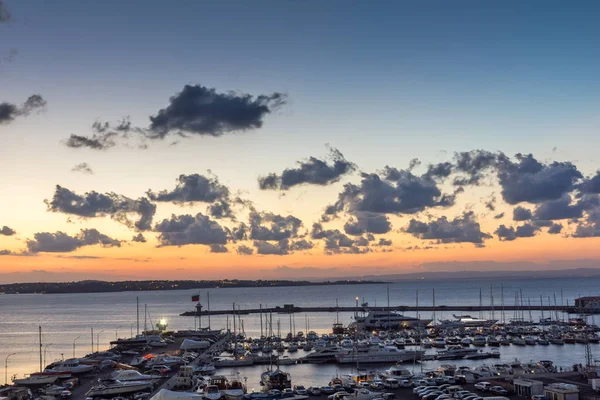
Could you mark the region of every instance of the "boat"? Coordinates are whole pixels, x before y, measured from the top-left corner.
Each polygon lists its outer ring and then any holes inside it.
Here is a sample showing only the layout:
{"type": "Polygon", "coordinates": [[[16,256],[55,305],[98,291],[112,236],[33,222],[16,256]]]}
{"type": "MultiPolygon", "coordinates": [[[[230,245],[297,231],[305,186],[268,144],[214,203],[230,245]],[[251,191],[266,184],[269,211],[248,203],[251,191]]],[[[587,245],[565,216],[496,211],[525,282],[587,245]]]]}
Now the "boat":
{"type": "Polygon", "coordinates": [[[352,349],[343,349],[336,346],[325,347],[317,348],[312,352],[306,355],[302,360],[303,362],[314,363],[321,363],[336,362],[336,356],[349,353],[352,349]]]}
{"type": "Polygon", "coordinates": [[[400,380],[407,379],[409,379],[412,375],[412,374],[409,370],[398,365],[393,365],[393,366],[386,370],[381,374],[382,377],[387,378],[392,378],[400,380]]]}
{"type": "Polygon", "coordinates": [[[352,393],[343,397],[346,400],[372,400],[380,398],[382,398],[383,394],[384,393],[378,392],[373,392],[367,389],[360,389],[356,390],[352,393]]]}
{"type": "Polygon", "coordinates": [[[268,391],[273,389],[282,390],[287,388],[291,388],[291,378],[290,374],[283,371],[278,368],[272,371],[268,370],[261,374],[261,383],[264,387],[265,391],[268,391]]]}
{"type": "Polygon", "coordinates": [[[72,358],[62,361],[58,361],[54,362],[46,367],[45,370],[47,372],[69,372],[74,375],[81,374],[93,371],[95,367],[95,365],[81,364],[79,360],[80,359],[72,358]]]}
{"type": "Polygon", "coordinates": [[[481,335],[478,335],[473,338],[473,345],[475,346],[482,347],[486,345],[487,343],[487,341],[485,337],[481,335]]]}
{"type": "Polygon", "coordinates": [[[238,400],[242,399],[245,395],[247,390],[245,384],[243,384],[239,377],[234,377],[229,380],[227,386],[222,392],[227,400],[238,400]]]}
{"type": "Polygon", "coordinates": [[[444,348],[446,347],[446,343],[444,339],[440,337],[437,337],[432,343],[432,347],[439,348],[444,348]]]}
{"type": "Polygon", "coordinates": [[[194,372],[199,374],[202,375],[212,375],[216,372],[216,368],[215,365],[211,364],[201,364],[195,367],[194,368],[194,372]]]}
{"type": "Polygon", "coordinates": [[[200,400],[204,397],[200,394],[187,392],[178,392],[162,388],[154,396],[149,399],[152,400],[200,400]]]}
{"type": "Polygon", "coordinates": [[[222,398],[223,396],[222,392],[219,389],[216,385],[206,385],[208,386],[204,387],[203,394],[203,398],[209,400],[218,400],[222,398]]]}
{"type": "Polygon", "coordinates": [[[397,363],[420,360],[425,352],[416,350],[401,350],[394,346],[383,346],[385,347],[370,348],[365,351],[356,351],[349,353],[336,355],[337,362],[342,363],[397,363]]]}
{"type": "Polygon", "coordinates": [[[151,390],[153,386],[152,382],[144,381],[132,381],[124,382],[114,379],[103,379],[99,380],[99,385],[94,386],[86,393],[86,397],[103,397],[108,396],[113,397],[116,395],[129,394],[142,391],[147,391],[151,390]]]}
{"type": "Polygon", "coordinates": [[[450,328],[473,327],[488,327],[496,324],[499,320],[489,319],[481,319],[473,317],[469,315],[458,316],[454,315],[455,320],[440,320],[440,328],[450,328]]]}
{"type": "Polygon", "coordinates": [[[58,374],[42,375],[44,374],[32,374],[23,378],[12,379],[15,385],[26,386],[36,386],[52,384],[59,378],[58,374]]]}
{"type": "Polygon", "coordinates": [[[114,372],[111,376],[111,378],[122,382],[133,381],[156,381],[160,379],[157,375],[153,375],[143,374],[138,371],[134,370],[120,370],[114,372]]]}
{"type": "Polygon", "coordinates": [[[219,358],[214,361],[214,366],[218,368],[227,367],[232,367],[249,366],[254,364],[254,359],[251,357],[247,357],[244,356],[236,358],[219,358]]]}
{"type": "Polygon", "coordinates": [[[528,345],[536,345],[536,343],[537,341],[535,337],[531,336],[526,336],[524,339],[525,344],[528,345]]]}
{"type": "Polygon", "coordinates": [[[430,319],[420,319],[403,315],[392,311],[371,311],[364,317],[359,316],[356,318],[356,322],[360,329],[369,331],[378,330],[390,330],[412,328],[419,326],[426,326],[433,321],[430,319]]]}
{"type": "Polygon", "coordinates": [[[460,346],[450,346],[446,350],[438,352],[435,358],[438,360],[447,360],[460,359],[472,354],[477,353],[478,350],[475,348],[470,348],[472,347],[467,348],[460,346]]]}

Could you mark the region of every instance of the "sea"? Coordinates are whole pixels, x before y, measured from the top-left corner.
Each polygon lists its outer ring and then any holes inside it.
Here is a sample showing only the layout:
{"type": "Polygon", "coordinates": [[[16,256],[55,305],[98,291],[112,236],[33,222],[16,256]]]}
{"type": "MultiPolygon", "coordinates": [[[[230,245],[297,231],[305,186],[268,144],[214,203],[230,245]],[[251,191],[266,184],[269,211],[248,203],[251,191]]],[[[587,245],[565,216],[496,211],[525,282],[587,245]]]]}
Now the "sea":
{"type": "MultiPolygon", "coordinates": [[[[600,295],[600,278],[486,279],[413,280],[388,283],[275,287],[232,288],[222,287],[212,289],[101,293],[0,295],[0,364],[7,367],[4,372],[9,382],[13,375],[21,376],[39,370],[39,326],[42,328],[43,365],[62,358],[82,357],[96,349],[108,349],[110,341],[118,337],[129,337],[135,334],[138,328],[136,302],[140,304],[140,330],[165,318],[169,330],[193,329],[199,322],[193,317],[179,316],[182,312],[194,310],[193,295],[199,295],[205,310],[210,297],[210,310],[232,309],[234,305],[241,310],[252,308],[282,306],[289,303],[298,306],[355,306],[357,296],[361,303],[378,306],[391,306],[405,305],[414,306],[418,300],[420,306],[433,305],[435,295],[435,305],[490,305],[493,299],[495,305],[494,318],[509,320],[519,316],[511,310],[501,314],[501,304],[514,305],[517,298],[527,305],[572,304],[574,299],[581,296],[600,295]]],[[[580,343],[561,346],[500,347],[501,361],[505,362],[551,360],[558,366],[569,368],[576,363],[585,363],[585,346],[580,343]]],[[[314,330],[318,333],[331,333],[332,324],[338,320],[346,325],[352,322],[353,313],[331,313],[294,314],[292,320],[288,314],[272,314],[272,330],[284,336],[291,330],[302,331],[314,330]]],[[[352,372],[353,366],[297,364],[281,367],[291,374],[294,384],[313,385],[326,385],[333,376],[352,372]]],[[[247,379],[248,388],[259,389],[259,377],[265,366],[252,366],[236,369],[224,369],[223,374],[238,374],[247,379]]],[[[239,316],[238,325],[248,337],[259,337],[261,330],[261,321],[258,314],[239,316]]],[[[439,363],[474,366],[497,360],[460,360],[448,362],[430,361],[406,366],[417,371],[436,369],[439,363]]],[[[232,327],[231,316],[210,316],[210,327],[214,329],[232,327]]],[[[420,318],[451,319],[453,312],[449,309],[443,313],[420,312],[420,318]]],[[[537,321],[542,317],[541,312],[527,310],[523,312],[525,318],[537,321]]],[[[544,316],[562,319],[569,316],[546,312],[544,316]]],[[[593,354],[600,356],[600,345],[591,345],[593,354]]],[[[490,310],[472,316],[492,318],[490,310]]],[[[288,356],[295,358],[305,356],[301,350],[288,356]]],[[[209,321],[205,315],[200,323],[207,328],[209,321]]],[[[599,317],[590,316],[588,323],[595,323],[599,317]]],[[[372,367],[382,369],[390,366],[378,365],[372,367]]]]}

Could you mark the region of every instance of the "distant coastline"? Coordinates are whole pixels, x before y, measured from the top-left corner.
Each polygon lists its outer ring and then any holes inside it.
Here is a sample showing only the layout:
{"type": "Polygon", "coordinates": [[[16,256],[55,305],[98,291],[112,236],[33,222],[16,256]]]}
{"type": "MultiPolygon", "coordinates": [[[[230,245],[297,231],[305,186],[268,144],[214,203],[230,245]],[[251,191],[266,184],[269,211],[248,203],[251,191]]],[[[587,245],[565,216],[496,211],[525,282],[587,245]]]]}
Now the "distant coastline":
{"type": "Polygon", "coordinates": [[[0,284],[0,293],[5,294],[64,294],[87,293],[109,293],[114,292],[137,291],[182,290],[201,289],[224,288],[278,287],[293,286],[315,286],[357,284],[375,284],[384,282],[372,280],[367,281],[361,280],[346,280],[324,281],[318,282],[302,280],[225,280],[158,280],[136,281],[107,281],[91,280],[72,282],[64,282],[52,283],[48,282],[0,284]]]}

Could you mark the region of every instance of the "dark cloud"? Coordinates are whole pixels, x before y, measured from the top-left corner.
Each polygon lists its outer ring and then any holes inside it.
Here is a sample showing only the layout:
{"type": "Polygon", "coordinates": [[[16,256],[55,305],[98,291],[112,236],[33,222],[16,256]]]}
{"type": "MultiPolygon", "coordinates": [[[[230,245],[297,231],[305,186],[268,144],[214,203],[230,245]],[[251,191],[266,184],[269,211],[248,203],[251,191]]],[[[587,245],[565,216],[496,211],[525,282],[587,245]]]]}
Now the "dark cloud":
{"type": "Polygon", "coordinates": [[[101,233],[95,229],[82,229],[79,234],[75,236],[71,236],[63,232],[59,231],[55,233],[45,232],[36,233],[33,240],[27,240],[27,247],[30,253],[48,252],[70,252],[84,246],[96,245],[100,245],[104,247],[120,247],[121,242],[101,233]]]}
{"type": "Polygon", "coordinates": [[[421,161],[417,158],[414,158],[409,161],[409,170],[412,170],[417,167],[421,165],[421,161]]]}
{"type": "Polygon", "coordinates": [[[592,177],[584,180],[578,187],[579,191],[583,193],[600,194],[600,171],[598,171],[595,176],[592,177]]]}
{"type": "Polygon", "coordinates": [[[600,237],[600,223],[588,224],[584,223],[580,223],[577,227],[573,237],[577,238],[581,238],[600,237]]]}
{"type": "MultiPolygon", "coordinates": [[[[29,97],[21,107],[7,102],[0,103],[0,124],[8,124],[15,120],[18,117],[26,117],[45,108],[47,103],[40,95],[36,94],[29,97]]],[[[0,16],[2,12],[2,6],[0,3],[0,16]]]]}
{"type": "Polygon", "coordinates": [[[210,252],[213,253],[227,253],[228,251],[227,247],[225,245],[219,244],[213,244],[211,245],[210,246],[210,252]]]}
{"type": "Polygon", "coordinates": [[[438,207],[444,207],[454,205],[455,195],[442,194],[435,181],[425,175],[420,177],[407,170],[398,170],[387,166],[381,174],[362,174],[362,180],[360,186],[352,184],[346,184],[342,193],[339,194],[337,201],[328,211],[346,211],[352,214],[360,212],[403,214],[412,214],[422,211],[427,208],[438,207]]]}
{"type": "Polygon", "coordinates": [[[3,249],[4,250],[0,250],[0,256],[6,256],[15,254],[13,252],[9,250],[3,249]]]}
{"type": "Polygon", "coordinates": [[[242,222],[237,226],[233,228],[232,229],[230,235],[231,240],[234,242],[240,241],[248,239],[249,229],[247,225],[242,222]]]}
{"type": "Polygon", "coordinates": [[[539,203],[548,200],[555,200],[572,191],[577,180],[581,179],[582,175],[573,164],[566,162],[553,162],[549,164],[543,164],[537,161],[531,154],[527,155],[516,154],[517,163],[506,159],[498,163],[498,176],[502,191],[502,195],[505,201],[510,204],[517,204],[522,202],[539,203]]]}
{"type": "Polygon", "coordinates": [[[170,191],[165,190],[158,192],[153,192],[149,190],[147,194],[151,200],[159,202],[187,203],[200,202],[212,203],[218,200],[228,199],[229,191],[227,187],[220,184],[217,177],[207,177],[197,174],[187,175],[183,174],[178,177],[176,187],[170,191]]]}
{"type": "Polygon", "coordinates": [[[152,219],[156,210],[156,206],[149,202],[147,198],[140,198],[135,200],[113,193],[108,193],[104,194],[93,191],[80,195],[73,192],[66,188],[57,185],[52,200],[45,200],[49,211],[75,215],[86,218],[95,217],[109,216],[113,219],[130,227],[133,227],[139,230],[149,230],[151,227],[152,219]],[[133,222],[130,218],[132,214],[139,216],[137,221],[133,222]]]}
{"type": "Polygon", "coordinates": [[[132,238],[132,242],[145,243],[146,243],[147,240],[146,239],[142,233],[139,233],[132,238]]]}
{"type": "Polygon", "coordinates": [[[352,219],[344,225],[344,229],[345,233],[355,236],[359,236],[365,233],[383,234],[388,233],[391,229],[391,224],[388,218],[385,214],[379,214],[368,212],[357,212],[355,215],[356,219],[352,219]]]}
{"type": "Polygon", "coordinates": [[[512,241],[518,238],[528,237],[532,237],[541,229],[537,226],[527,223],[516,228],[512,227],[507,227],[504,225],[500,225],[494,233],[503,241],[512,241]]]}
{"type": "Polygon", "coordinates": [[[90,166],[86,163],[82,163],[75,165],[71,170],[71,171],[76,172],[80,172],[86,174],[92,174],[94,173],[90,166]]]}
{"type": "Polygon", "coordinates": [[[481,231],[480,224],[476,221],[474,212],[470,211],[465,213],[461,216],[449,221],[445,216],[429,222],[423,222],[413,219],[409,223],[404,231],[418,238],[428,240],[436,240],[441,243],[457,243],[466,242],[478,244],[482,244],[485,239],[491,238],[491,235],[481,231]]]}
{"type": "Polygon", "coordinates": [[[10,12],[6,6],[3,0],[0,0],[0,23],[4,23],[10,21],[12,17],[10,12]]]}
{"type": "Polygon", "coordinates": [[[240,255],[252,255],[254,251],[252,248],[244,245],[241,245],[237,247],[237,253],[240,255]]]}
{"type": "Polygon", "coordinates": [[[302,226],[302,221],[292,215],[284,216],[267,212],[260,213],[255,211],[250,213],[250,234],[249,238],[253,240],[264,241],[278,241],[297,237],[299,228],[302,226]]]}
{"type": "Polygon", "coordinates": [[[550,234],[558,234],[562,231],[563,227],[561,224],[555,223],[549,227],[548,232],[550,234]]]}
{"type": "Polygon", "coordinates": [[[226,133],[244,131],[261,127],[265,116],[285,103],[285,96],[280,93],[274,93],[270,95],[260,95],[255,97],[247,94],[238,94],[233,92],[219,93],[213,88],[209,88],[199,85],[186,85],[183,90],[170,98],[170,104],[155,115],[150,117],[150,137],[163,138],[171,132],[183,132],[200,135],[220,136],[226,133]]]}
{"type": "Polygon", "coordinates": [[[381,246],[391,246],[393,241],[385,238],[380,238],[378,244],[376,245],[381,246]]]}
{"type": "Polygon", "coordinates": [[[496,197],[494,196],[493,196],[488,200],[484,203],[484,204],[487,209],[491,211],[495,211],[496,209],[495,205],[496,201],[496,197]]]}
{"type": "Polygon", "coordinates": [[[312,157],[305,161],[298,162],[298,168],[289,169],[285,169],[281,175],[274,174],[270,174],[264,177],[258,177],[259,185],[260,189],[272,189],[287,190],[293,186],[305,184],[323,185],[328,185],[339,181],[343,175],[347,174],[355,170],[356,166],[352,163],[346,160],[340,151],[332,148],[330,154],[331,164],[326,160],[322,160],[312,157]]]}
{"type": "Polygon", "coordinates": [[[494,216],[495,219],[500,219],[504,217],[505,215],[505,213],[503,212],[501,213],[500,213],[494,216]]]}
{"type": "Polygon", "coordinates": [[[524,221],[532,219],[532,214],[531,210],[528,209],[520,206],[517,206],[513,211],[513,220],[516,221],[524,221]]]}
{"type": "Polygon", "coordinates": [[[311,250],[315,245],[311,242],[305,239],[299,239],[301,240],[293,241],[290,245],[290,250],[295,251],[311,250]]]}
{"type": "Polygon", "coordinates": [[[223,245],[227,244],[229,232],[215,221],[211,220],[208,216],[198,213],[195,217],[190,215],[172,215],[170,219],[166,219],[156,224],[154,230],[160,233],[158,238],[161,246],[181,246],[191,244],[199,244],[208,245],[219,244],[223,245]]]}
{"type": "Polygon", "coordinates": [[[569,195],[565,195],[560,198],[555,200],[549,200],[542,203],[538,204],[533,213],[533,219],[538,220],[548,220],[546,221],[556,220],[578,218],[582,216],[585,206],[585,201],[581,201],[573,205],[571,204],[572,200],[569,195]]]}
{"type": "Polygon", "coordinates": [[[363,238],[360,238],[356,241],[350,238],[338,230],[324,230],[321,224],[315,223],[312,228],[311,235],[312,239],[323,239],[325,243],[325,252],[328,254],[360,254],[368,252],[370,249],[359,248],[363,243],[363,238]]]}
{"type": "Polygon", "coordinates": [[[223,200],[212,204],[207,207],[207,213],[214,218],[220,219],[225,218],[230,218],[235,219],[235,216],[231,206],[231,203],[227,200],[223,200]]]}
{"type": "Polygon", "coordinates": [[[7,226],[2,226],[4,227],[0,228],[0,235],[9,236],[15,235],[16,233],[16,231],[11,228],[7,226]]]}
{"type": "Polygon", "coordinates": [[[455,177],[454,184],[458,186],[471,185],[479,185],[485,177],[485,172],[496,166],[499,155],[485,150],[474,150],[467,152],[460,152],[455,154],[454,161],[454,169],[463,176],[455,177]]]}
{"type": "Polygon", "coordinates": [[[445,178],[451,175],[453,171],[453,167],[452,163],[448,162],[444,162],[436,164],[430,164],[424,176],[431,178],[445,178]]]}
{"type": "Polygon", "coordinates": [[[108,122],[103,122],[97,121],[92,124],[91,128],[93,132],[92,136],[87,136],[72,134],[65,142],[65,146],[73,148],[83,148],[85,147],[97,150],[105,150],[115,146],[118,139],[125,139],[128,137],[130,132],[143,133],[143,130],[132,126],[129,118],[125,118],[113,126],[108,122]]]}
{"type": "Polygon", "coordinates": [[[285,255],[289,254],[290,248],[288,239],[283,239],[274,243],[263,241],[255,240],[254,245],[257,250],[257,254],[266,255],[285,255]]]}

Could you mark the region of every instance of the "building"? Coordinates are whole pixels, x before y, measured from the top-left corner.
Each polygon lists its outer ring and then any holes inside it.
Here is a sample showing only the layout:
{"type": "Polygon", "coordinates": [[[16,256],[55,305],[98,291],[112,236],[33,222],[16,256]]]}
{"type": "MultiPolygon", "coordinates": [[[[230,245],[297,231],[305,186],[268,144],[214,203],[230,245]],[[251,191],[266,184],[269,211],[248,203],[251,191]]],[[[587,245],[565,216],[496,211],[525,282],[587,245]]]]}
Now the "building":
{"type": "Polygon", "coordinates": [[[586,297],[581,297],[574,300],[574,304],[576,308],[581,308],[579,309],[588,308],[600,308],[600,296],[584,296],[586,297]]]}
{"type": "Polygon", "coordinates": [[[544,387],[545,396],[552,400],[579,400],[579,388],[575,385],[563,383],[553,383],[544,387]]]}
{"type": "Polygon", "coordinates": [[[513,381],[514,390],[517,395],[523,397],[530,398],[534,395],[544,395],[544,383],[541,381],[531,379],[523,378],[518,378],[513,381]]]}

